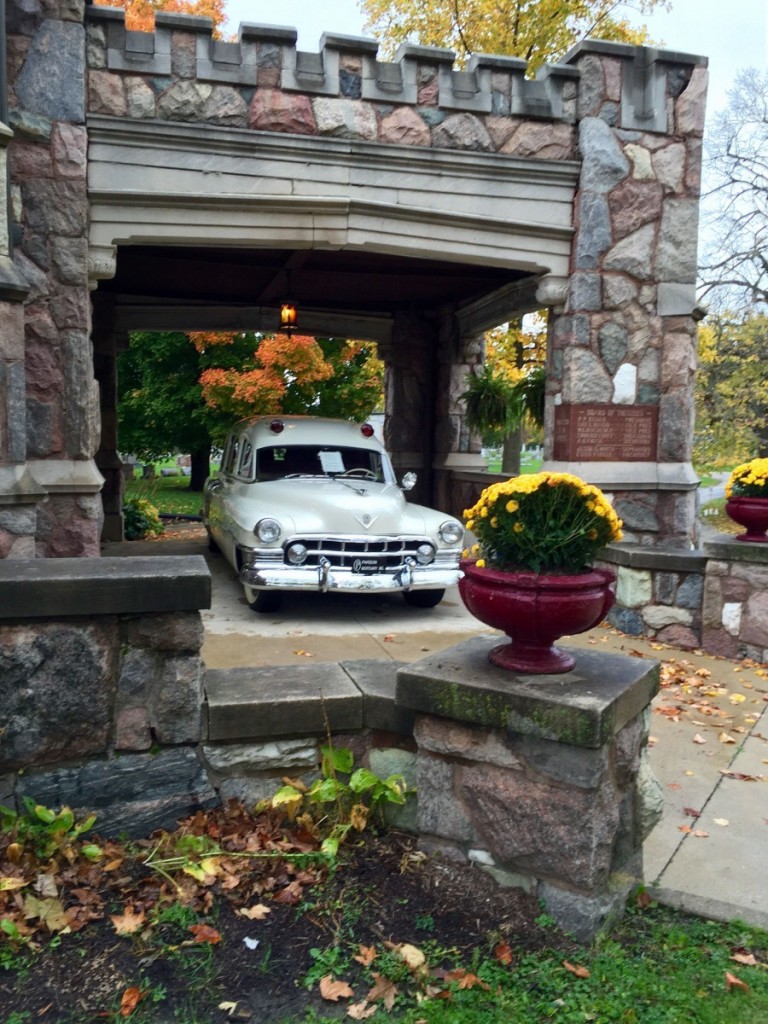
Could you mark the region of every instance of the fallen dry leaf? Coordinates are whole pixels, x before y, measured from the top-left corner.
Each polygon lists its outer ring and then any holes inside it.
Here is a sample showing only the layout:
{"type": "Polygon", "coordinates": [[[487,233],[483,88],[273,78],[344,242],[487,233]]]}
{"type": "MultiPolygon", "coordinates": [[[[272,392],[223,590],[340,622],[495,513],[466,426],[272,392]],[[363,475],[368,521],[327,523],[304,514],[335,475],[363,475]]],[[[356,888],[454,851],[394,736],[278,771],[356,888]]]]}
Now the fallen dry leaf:
{"type": "Polygon", "coordinates": [[[395,638],[395,634],[386,634],[383,638],[383,642],[388,643],[394,642],[395,638]]]}
{"type": "Polygon", "coordinates": [[[590,978],[590,971],[585,967],[581,965],[575,965],[566,960],[567,961],[563,961],[563,967],[578,977],[583,978],[590,978]]]}
{"type": "Polygon", "coordinates": [[[697,810],[690,807],[684,807],[684,813],[689,816],[696,818],[700,816],[701,812],[697,810]]]}
{"type": "Polygon", "coordinates": [[[313,657],[314,655],[310,652],[303,649],[297,649],[292,652],[295,655],[305,657],[313,657]]]}
{"type": "Polygon", "coordinates": [[[406,964],[411,971],[420,969],[425,963],[426,959],[424,954],[419,948],[409,944],[401,944],[395,948],[395,951],[406,964]]]}
{"type": "Polygon", "coordinates": [[[718,737],[719,742],[725,744],[736,744],[738,741],[727,733],[725,732],[721,732],[718,737]]]}
{"type": "Polygon", "coordinates": [[[729,992],[734,988],[738,988],[749,992],[749,986],[735,975],[728,971],[725,972],[726,980],[726,987],[729,992]]]}
{"type": "Polygon", "coordinates": [[[701,829],[697,829],[692,832],[694,837],[701,838],[708,838],[710,834],[706,831],[701,829]]]}
{"type": "Polygon", "coordinates": [[[334,980],[331,975],[326,975],[320,980],[319,987],[320,995],[324,1000],[337,1002],[341,998],[350,998],[354,995],[353,991],[347,982],[334,980]]]}
{"type": "Polygon", "coordinates": [[[702,744],[706,743],[706,739],[698,733],[696,733],[691,741],[696,744],[702,744]]]}
{"type": "Polygon", "coordinates": [[[131,1016],[146,993],[137,987],[131,987],[125,990],[121,999],[120,1010],[120,1015],[124,1017],[131,1016]]]}
{"type": "Polygon", "coordinates": [[[128,906],[122,915],[109,915],[112,922],[118,935],[129,935],[139,930],[145,923],[145,911],[139,911],[137,912],[128,906]]]}
{"type": "Polygon", "coordinates": [[[208,943],[212,945],[217,944],[221,941],[221,934],[214,928],[205,924],[198,924],[189,926],[188,930],[194,937],[195,943],[208,943]]]}
{"type": "Polygon", "coordinates": [[[754,954],[749,953],[736,952],[729,958],[734,961],[749,966],[757,966],[758,962],[754,955],[754,954]]]}
{"type": "Polygon", "coordinates": [[[252,920],[262,920],[271,912],[270,908],[262,904],[258,904],[248,908],[239,908],[237,911],[238,914],[252,920]]]}
{"type": "Polygon", "coordinates": [[[494,954],[497,960],[503,964],[508,965],[512,963],[512,950],[508,943],[502,942],[497,945],[494,950],[494,954]]]}
{"type": "Polygon", "coordinates": [[[359,944],[359,953],[354,958],[354,960],[367,967],[375,960],[377,954],[375,946],[369,947],[359,944]]]}
{"type": "Polygon", "coordinates": [[[394,983],[389,979],[376,972],[372,972],[375,983],[374,987],[370,990],[366,998],[370,1002],[381,1000],[388,1012],[391,1012],[398,993],[398,990],[394,983]]]}
{"type": "Polygon", "coordinates": [[[372,1016],[377,1010],[377,1004],[369,1005],[367,999],[359,1003],[350,1004],[347,1009],[347,1016],[356,1020],[362,1020],[372,1016]]]}
{"type": "Polygon", "coordinates": [[[29,884],[25,879],[7,876],[9,877],[0,877],[0,892],[5,891],[10,891],[22,888],[29,884]]]}
{"type": "Polygon", "coordinates": [[[714,823],[721,827],[727,827],[729,824],[729,820],[724,818],[714,818],[714,823]]]}

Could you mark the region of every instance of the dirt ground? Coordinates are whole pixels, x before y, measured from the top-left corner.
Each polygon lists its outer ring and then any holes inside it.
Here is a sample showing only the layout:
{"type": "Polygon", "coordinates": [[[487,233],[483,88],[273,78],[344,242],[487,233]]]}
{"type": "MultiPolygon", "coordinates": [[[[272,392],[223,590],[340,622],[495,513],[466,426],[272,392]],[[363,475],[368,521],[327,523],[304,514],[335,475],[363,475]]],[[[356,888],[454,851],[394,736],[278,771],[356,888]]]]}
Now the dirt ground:
{"type": "MultiPolygon", "coordinates": [[[[537,901],[520,890],[500,888],[483,870],[417,854],[409,838],[395,833],[360,844],[336,873],[319,872],[311,883],[306,873],[291,872],[293,884],[274,863],[264,867],[262,881],[273,893],[258,900],[271,911],[261,920],[250,920],[238,913],[245,894],[240,887],[232,897],[220,886],[191,902],[219,937],[214,944],[192,940],[186,920],[169,921],[119,937],[109,915],[72,935],[64,935],[22,973],[0,972],[0,1020],[68,1024],[125,1019],[119,1010],[127,992],[140,990],[145,993],[131,1020],[163,1024],[237,1020],[273,1024],[302,1016],[312,1007],[323,1017],[343,1018],[352,999],[344,998],[336,1003],[320,997],[318,976],[310,990],[302,982],[309,972],[324,976],[326,968],[311,951],[331,949],[349,958],[339,975],[362,1000],[373,983],[370,969],[351,960],[350,950],[377,948],[381,953],[407,943],[426,952],[431,979],[460,964],[469,967],[475,948],[485,956],[504,943],[532,952],[552,944],[554,934],[535,922],[541,912],[537,901]],[[296,890],[297,880],[302,880],[300,899],[284,896],[296,890]]],[[[133,880],[123,877],[101,887],[100,896],[118,913],[129,899],[133,914],[148,910],[161,894],[163,879],[149,880],[134,872],[133,880]]],[[[261,888],[249,877],[248,892],[261,888]]]]}

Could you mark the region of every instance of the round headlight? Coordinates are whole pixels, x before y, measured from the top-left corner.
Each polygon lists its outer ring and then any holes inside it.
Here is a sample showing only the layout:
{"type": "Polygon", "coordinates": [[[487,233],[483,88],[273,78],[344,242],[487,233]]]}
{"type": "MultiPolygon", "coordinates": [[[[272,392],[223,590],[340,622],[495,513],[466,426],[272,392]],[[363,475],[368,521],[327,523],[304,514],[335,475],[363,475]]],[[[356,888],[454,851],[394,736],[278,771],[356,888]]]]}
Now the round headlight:
{"type": "Polygon", "coordinates": [[[287,562],[293,565],[300,566],[306,561],[308,552],[306,546],[299,542],[295,542],[286,549],[286,558],[287,562]]]}
{"type": "Polygon", "coordinates": [[[416,556],[417,562],[422,565],[428,565],[434,560],[435,554],[434,550],[430,544],[423,543],[419,545],[417,549],[416,556]]]}
{"type": "Polygon", "coordinates": [[[269,518],[264,518],[258,522],[254,528],[254,534],[261,542],[270,544],[275,542],[280,538],[281,532],[280,524],[276,520],[269,518]]]}
{"type": "Polygon", "coordinates": [[[464,529],[462,525],[456,521],[448,520],[439,526],[439,535],[442,541],[447,544],[456,544],[463,540],[464,533],[464,529]]]}

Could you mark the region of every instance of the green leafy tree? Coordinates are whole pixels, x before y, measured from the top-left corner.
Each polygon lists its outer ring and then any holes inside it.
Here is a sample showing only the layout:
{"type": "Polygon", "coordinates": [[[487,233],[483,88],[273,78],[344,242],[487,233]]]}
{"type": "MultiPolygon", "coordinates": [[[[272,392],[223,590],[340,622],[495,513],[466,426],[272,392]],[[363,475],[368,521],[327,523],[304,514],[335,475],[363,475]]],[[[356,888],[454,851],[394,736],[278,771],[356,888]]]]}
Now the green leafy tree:
{"type": "Polygon", "coordinates": [[[639,44],[649,42],[645,27],[633,28],[626,17],[628,13],[647,15],[657,8],[669,9],[669,0],[635,0],[631,3],[620,0],[361,0],[361,8],[367,19],[366,28],[381,41],[390,55],[403,42],[453,48],[463,59],[472,54],[501,54],[521,57],[529,61],[532,71],[545,62],[558,59],[576,42],[588,36],[639,44]]]}
{"type": "Polygon", "coordinates": [[[768,315],[740,317],[724,314],[712,315],[699,329],[699,365],[696,384],[696,423],[694,458],[697,464],[712,467],[725,467],[755,457],[768,457],[768,379],[764,368],[768,365],[768,315]]]}
{"type": "Polygon", "coordinates": [[[233,422],[246,416],[274,413],[303,413],[364,420],[381,402],[383,369],[374,345],[353,341],[236,333],[139,332],[132,335],[130,347],[118,359],[118,410],[120,447],[150,461],[181,451],[191,453],[190,490],[200,491],[210,471],[209,458],[212,445],[221,445],[233,422]]]}
{"type": "MultiPolygon", "coordinates": [[[[211,365],[212,354],[196,351],[185,332],[136,332],[131,335],[130,347],[118,357],[118,432],[120,448],[148,461],[166,458],[176,452],[189,452],[191,456],[190,490],[200,491],[210,470],[209,460],[212,444],[221,443],[232,420],[231,414],[206,406],[200,381],[201,373],[211,365]]],[[[215,356],[229,364],[241,364],[251,358],[255,345],[255,335],[239,335],[239,341],[215,356]]]]}

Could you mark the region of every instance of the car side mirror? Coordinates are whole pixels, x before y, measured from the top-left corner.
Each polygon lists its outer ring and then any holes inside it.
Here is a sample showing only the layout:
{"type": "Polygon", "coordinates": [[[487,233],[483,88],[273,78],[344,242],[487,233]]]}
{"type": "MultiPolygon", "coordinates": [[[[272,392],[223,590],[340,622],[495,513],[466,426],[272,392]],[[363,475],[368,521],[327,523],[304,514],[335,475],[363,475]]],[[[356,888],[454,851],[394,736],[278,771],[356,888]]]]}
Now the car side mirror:
{"type": "Polygon", "coordinates": [[[408,472],[403,475],[401,483],[401,488],[405,491],[411,490],[415,485],[417,481],[417,474],[414,472],[408,472]]]}

